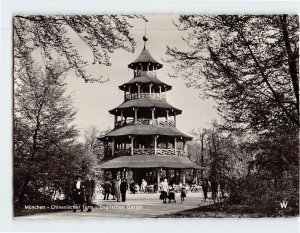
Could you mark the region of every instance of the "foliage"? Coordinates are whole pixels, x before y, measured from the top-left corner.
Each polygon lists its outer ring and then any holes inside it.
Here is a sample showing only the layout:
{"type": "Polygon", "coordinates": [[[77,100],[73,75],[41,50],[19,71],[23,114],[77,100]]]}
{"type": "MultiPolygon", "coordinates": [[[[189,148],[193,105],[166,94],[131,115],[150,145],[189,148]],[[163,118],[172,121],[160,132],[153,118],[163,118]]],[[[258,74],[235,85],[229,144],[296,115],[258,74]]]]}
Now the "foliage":
{"type": "MultiPolygon", "coordinates": [[[[83,58],[82,54],[78,50],[78,41],[87,45],[93,56],[93,64],[110,65],[109,55],[118,49],[123,49],[130,52],[134,51],[135,42],[131,36],[129,30],[132,26],[129,21],[134,18],[144,18],[140,16],[94,15],[16,15],[13,22],[14,30],[14,54],[15,64],[20,63],[27,59],[27,55],[38,49],[45,65],[47,69],[52,70],[52,72],[56,72],[53,66],[53,60],[57,60],[57,56],[65,65],[63,71],[74,69],[77,76],[81,77],[87,82],[92,82],[97,81],[104,82],[103,77],[96,78],[92,78],[87,75],[85,69],[87,62],[83,58]]],[[[28,69],[31,67],[25,67],[28,69]]]]}
{"type": "Polygon", "coordinates": [[[187,36],[183,38],[189,48],[188,52],[168,47],[167,52],[175,72],[171,76],[183,78],[187,82],[187,86],[201,90],[202,97],[212,98],[216,100],[222,121],[218,126],[219,132],[211,128],[205,137],[208,159],[211,174],[218,176],[225,174],[227,178],[228,190],[232,203],[246,204],[255,207],[257,211],[268,212],[278,212],[278,202],[286,198],[291,204],[292,211],[298,212],[299,174],[298,140],[299,126],[299,54],[298,33],[299,27],[298,16],[294,15],[218,15],[214,16],[204,15],[181,15],[175,24],[179,30],[185,32],[187,36]],[[234,163],[241,162],[242,167],[234,163]]]}
{"type": "MultiPolygon", "coordinates": [[[[50,190],[57,188],[61,190],[69,197],[70,195],[70,187],[76,174],[84,175],[88,173],[94,165],[95,160],[86,150],[84,146],[76,142],[78,132],[76,128],[71,124],[76,113],[72,106],[71,97],[65,94],[64,82],[62,81],[63,77],[57,76],[54,79],[51,72],[47,69],[34,63],[31,56],[27,56],[26,65],[31,69],[20,68],[22,72],[18,72],[15,76],[14,137],[14,181],[15,200],[18,200],[20,205],[24,204],[28,190],[28,184],[32,182],[31,191],[35,203],[42,200],[50,199],[51,194],[50,190]]],[[[60,70],[57,64],[56,70],[60,70]]]]}
{"type": "Polygon", "coordinates": [[[195,161],[200,165],[205,168],[208,172],[208,177],[218,177],[224,179],[228,179],[240,177],[244,177],[247,173],[248,163],[252,159],[251,155],[244,150],[243,146],[243,141],[239,138],[231,134],[226,134],[215,125],[214,125],[209,129],[202,129],[194,130],[192,133],[194,137],[193,141],[189,143],[188,150],[191,159],[195,161]]]}
{"type": "Polygon", "coordinates": [[[279,124],[288,127],[299,126],[298,116],[299,112],[298,108],[299,104],[298,89],[299,82],[298,65],[298,31],[299,27],[298,16],[290,15],[221,15],[215,16],[181,15],[176,23],[178,29],[188,34],[184,39],[190,50],[186,52],[178,49],[168,47],[167,53],[170,57],[170,61],[175,71],[173,76],[185,78],[188,86],[200,89],[205,97],[212,97],[219,103],[218,110],[223,117],[225,129],[248,129],[252,131],[265,130],[275,130],[279,124]]]}
{"type": "Polygon", "coordinates": [[[107,133],[111,130],[109,129],[108,129],[104,131],[99,130],[96,126],[89,126],[85,131],[84,137],[85,139],[85,145],[89,150],[90,151],[95,154],[95,155],[99,161],[103,159],[105,155],[104,154],[105,152],[104,143],[99,140],[98,138],[106,133],[107,133]]]}

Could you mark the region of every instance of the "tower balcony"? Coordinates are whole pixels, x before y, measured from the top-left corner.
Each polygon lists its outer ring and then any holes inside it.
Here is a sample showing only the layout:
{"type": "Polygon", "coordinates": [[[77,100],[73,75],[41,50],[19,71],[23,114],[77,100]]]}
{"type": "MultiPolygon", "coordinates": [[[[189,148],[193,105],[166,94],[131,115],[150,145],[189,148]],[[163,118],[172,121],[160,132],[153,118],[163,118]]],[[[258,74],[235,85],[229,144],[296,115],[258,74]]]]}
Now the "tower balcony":
{"type": "Polygon", "coordinates": [[[120,127],[134,125],[151,125],[167,127],[176,127],[176,125],[174,121],[172,120],[160,120],[156,119],[152,120],[151,119],[139,118],[141,119],[137,119],[136,124],[134,119],[116,121],[115,127],[120,127]]]}
{"type": "Polygon", "coordinates": [[[156,70],[143,71],[141,70],[135,70],[134,75],[134,77],[146,76],[155,77],[156,75],[156,70]]]}
{"type": "Polygon", "coordinates": [[[125,101],[136,99],[156,99],[154,100],[166,99],[166,93],[164,92],[162,93],[139,93],[141,94],[135,93],[130,93],[125,95],[125,101]]]}
{"type": "MultiPolygon", "coordinates": [[[[133,148],[133,155],[154,156],[175,156],[184,157],[187,155],[185,151],[183,150],[168,149],[162,148],[156,148],[158,149],[152,148],[133,148]]],[[[115,150],[114,155],[115,156],[130,156],[131,154],[131,148],[126,148],[128,149],[123,149],[115,150]]]]}

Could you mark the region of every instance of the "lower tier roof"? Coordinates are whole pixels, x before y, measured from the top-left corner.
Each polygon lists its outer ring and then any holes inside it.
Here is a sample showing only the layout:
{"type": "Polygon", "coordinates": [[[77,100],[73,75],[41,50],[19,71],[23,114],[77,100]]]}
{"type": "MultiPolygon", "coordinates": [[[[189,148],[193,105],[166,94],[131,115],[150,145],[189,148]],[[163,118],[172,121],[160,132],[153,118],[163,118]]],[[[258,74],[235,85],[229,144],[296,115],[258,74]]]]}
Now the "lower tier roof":
{"type": "Polygon", "coordinates": [[[123,156],[111,159],[111,160],[101,162],[100,164],[96,166],[96,168],[100,169],[104,169],[127,168],[178,168],[193,169],[191,168],[197,169],[201,169],[201,167],[188,159],[187,157],[169,156],[152,156],[154,155],[144,156],[139,155],[137,156],[123,156]]]}
{"type": "Polygon", "coordinates": [[[132,135],[160,135],[167,136],[182,137],[186,139],[186,140],[190,140],[193,138],[183,133],[176,128],[174,127],[168,127],[153,125],[129,125],[120,128],[116,128],[100,138],[98,139],[103,140],[107,137],[114,137],[132,135]]]}

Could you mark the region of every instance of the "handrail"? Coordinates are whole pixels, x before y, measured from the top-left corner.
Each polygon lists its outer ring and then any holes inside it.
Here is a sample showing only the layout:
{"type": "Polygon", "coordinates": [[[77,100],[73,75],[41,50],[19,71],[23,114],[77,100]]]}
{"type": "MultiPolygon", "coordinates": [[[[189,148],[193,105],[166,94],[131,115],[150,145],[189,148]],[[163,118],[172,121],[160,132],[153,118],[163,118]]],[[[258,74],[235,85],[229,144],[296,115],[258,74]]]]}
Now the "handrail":
{"type": "Polygon", "coordinates": [[[137,94],[139,93],[130,93],[125,95],[125,101],[129,100],[138,99],[155,99],[157,100],[162,99],[166,99],[166,93],[164,92],[160,93],[162,94],[158,93],[140,93],[140,95],[137,94]]]}
{"type": "Polygon", "coordinates": [[[175,122],[172,120],[162,120],[154,119],[154,121],[150,119],[142,118],[138,119],[137,118],[137,123],[135,124],[135,120],[133,119],[117,121],[115,125],[115,127],[121,127],[129,125],[151,125],[166,127],[176,127],[175,122]]]}

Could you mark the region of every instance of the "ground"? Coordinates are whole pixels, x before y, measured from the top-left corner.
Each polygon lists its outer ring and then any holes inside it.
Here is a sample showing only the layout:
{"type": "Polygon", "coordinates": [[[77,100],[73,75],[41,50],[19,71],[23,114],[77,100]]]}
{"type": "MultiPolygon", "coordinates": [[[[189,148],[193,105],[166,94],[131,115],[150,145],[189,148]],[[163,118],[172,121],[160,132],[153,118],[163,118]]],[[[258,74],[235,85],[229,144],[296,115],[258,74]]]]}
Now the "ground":
{"type": "Polygon", "coordinates": [[[168,216],[168,215],[177,213],[177,212],[191,209],[212,204],[211,201],[204,202],[202,193],[188,193],[186,199],[185,197],[184,203],[180,203],[180,194],[176,192],[176,204],[172,201],[169,203],[162,203],[162,200],[159,200],[159,193],[153,194],[127,194],[127,198],[126,202],[118,202],[114,200],[103,200],[103,195],[98,195],[94,202],[95,202],[96,206],[92,212],[86,212],[86,210],[83,212],[78,211],[74,213],[70,210],[51,213],[41,213],[37,214],[18,217],[16,218],[37,219],[43,219],[45,218],[58,219],[80,217],[87,218],[110,217],[127,218],[125,217],[144,218],[148,218],[168,216]]]}

